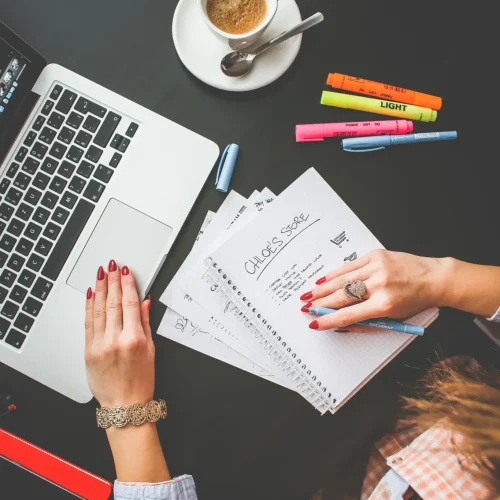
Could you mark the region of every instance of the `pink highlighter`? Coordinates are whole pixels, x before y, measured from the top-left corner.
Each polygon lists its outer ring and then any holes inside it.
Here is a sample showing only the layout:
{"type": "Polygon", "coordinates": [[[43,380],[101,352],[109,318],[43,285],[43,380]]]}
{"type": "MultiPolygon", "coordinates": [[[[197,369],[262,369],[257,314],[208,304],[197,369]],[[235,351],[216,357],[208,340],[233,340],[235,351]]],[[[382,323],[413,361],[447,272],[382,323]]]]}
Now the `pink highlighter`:
{"type": "Polygon", "coordinates": [[[413,122],[408,120],[384,120],[380,121],[354,122],[335,123],[313,124],[296,125],[296,142],[307,142],[322,141],[326,138],[335,137],[349,137],[366,136],[390,134],[406,134],[413,131],[413,122]]]}

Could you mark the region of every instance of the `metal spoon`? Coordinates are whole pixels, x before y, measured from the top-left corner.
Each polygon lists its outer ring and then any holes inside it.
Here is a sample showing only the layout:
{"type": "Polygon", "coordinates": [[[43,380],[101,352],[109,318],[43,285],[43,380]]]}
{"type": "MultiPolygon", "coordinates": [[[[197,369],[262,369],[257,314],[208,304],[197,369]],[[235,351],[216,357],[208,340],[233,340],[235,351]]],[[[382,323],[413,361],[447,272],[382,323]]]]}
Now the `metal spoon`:
{"type": "Polygon", "coordinates": [[[238,77],[243,75],[250,71],[252,67],[254,59],[259,55],[270,48],[283,42],[294,36],[323,21],[324,16],[318,12],[295,26],[249,52],[241,51],[234,51],[227,54],[221,61],[221,69],[225,75],[232,77],[238,77]]]}

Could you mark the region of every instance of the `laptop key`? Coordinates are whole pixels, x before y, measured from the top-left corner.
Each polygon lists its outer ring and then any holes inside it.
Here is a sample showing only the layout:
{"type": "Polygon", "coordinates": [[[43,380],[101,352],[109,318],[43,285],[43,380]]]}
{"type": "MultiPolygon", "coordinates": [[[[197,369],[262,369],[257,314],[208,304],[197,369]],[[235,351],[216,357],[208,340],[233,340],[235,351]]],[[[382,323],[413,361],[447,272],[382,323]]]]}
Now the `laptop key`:
{"type": "Polygon", "coordinates": [[[35,212],[33,216],[33,220],[42,225],[44,225],[48,219],[50,215],[49,211],[41,207],[38,207],[35,212]]]}
{"type": "Polygon", "coordinates": [[[96,132],[96,131],[99,126],[101,122],[100,120],[91,115],[88,115],[83,124],[83,128],[93,133],[96,132]]]}
{"type": "Polygon", "coordinates": [[[75,175],[72,179],[69,184],[69,189],[77,193],[81,193],[84,187],[85,187],[86,181],[83,179],[75,175]]]}
{"type": "Polygon", "coordinates": [[[53,245],[53,243],[49,241],[44,238],[40,238],[34,250],[44,256],[47,256],[49,252],[53,245]]]}
{"type": "Polygon", "coordinates": [[[8,264],[7,262],[7,267],[8,267],[16,272],[20,272],[25,262],[25,259],[19,255],[14,253],[10,258],[8,264]]]}
{"type": "Polygon", "coordinates": [[[13,285],[17,276],[16,274],[9,270],[5,269],[0,276],[0,283],[6,287],[9,288],[13,285]]]}
{"type": "Polygon", "coordinates": [[[41,268],[43,264],[45,259],[38,255],[33,253],[30,257],[26,263],[26,266],[30,269],[36,272],[38,272],[41,268]]]}
{"type": "MultiPolygon", "coordinates": [[[[29,184],[31,180],[31,177],[21,172],[19,172],[15,179],[14,184],[17,188],[24,190],[29,184]]],[[[0,186],[0,192],[2,192],[2,188],[0,186]]],[[[9,181],[7,180],[7,182],[11,182],[9,181]]]]}
{"type": "Polygon", "coordinates": [[[30,152],[30,155],[35,157],[39,159],[43,159],[48,150],[48,147],[40,142],[36,142],[30,152]]]}
{"type": "Polygon", "coordinates": [[[76,167],[76,166],[69,162],[65,160],[64,160],[59,168],[57,173],[62,176],[66,178],[70,178],[74,171],[76,167]]]}
{"type": "MultiPolygon", "coordinates": [[[[11,324],[9,321],[4,318],[0,318],[0,340],[2,340],[6,335],[11,324]]],[[[0,290],[0,303],[3,303],[4,298],[3,300],[2,298],[5,290],[5,294],[7,292],[5,289],[1,289],[3,290],[0,290]]]]}
{"type": "Polygon", "coordinates": [[[29,332],[30,329],[34,322],[34,319],[22,313],[20,313],[16,319],[14,323],[14,326],[23,332],[29,332]]]}
{"type": "Polygon", "coordinates": [[[23,142],[23,144],[29,147],[32,146],[33,143],[36,138],[37,135],[36,132],[32,131],[30,131],[27,135],[23,142]]]}
{"type": "Polygon", "coordinates": [[[28,288],[30,288],[34,281],[36,277],[36,275],[28,270],[24,269],[21,274],[18,280],[19,283],[28,288]]]}
{"type": "Polygon", "coordinates": [[[50,145],[53,141],[55,138],[57,133],[54,130],[47,127],[44,127],[42,131],[39,136],[39,140],[45,143],[50,145]]]}
{"type": "Polygon", "coordinates": [[[9,333],[5,339],[5,342],[13,347],[17,348],[17,349],[21,348],[26,338],[26,336],[22,333],[16,330],[12,329],[11,329],[9,333]]]}
{"type": "Polygon", "coordinates": [[[8,256],[5,252],[1,251],[0,252],[0,267],[3,267],[5,264],[8,258],[8,256]]]}
{"type": "Polygon", "coordinates": [[[94,138],[93,142],[103,148],[107,146],[113,134],[121,120],[121,116],[120,116],[113,112],[109,112],[98,131],[94,138]]]}
{"type": "Polygon", "coordinates": [[[51,148],[49,154],[54,157],[58,159],[62,159],[62,158],[65,153],[67,149],[67,146],[59,142],[55,142],[53,146],[51,148]]]}
{"type": "Polygon", "coordinates": [[[63,127],[61,131],[58,136],[58,140],[59,140],[67,144],[70,144],[74,137],[76,133],[75,131],[67,127],[63,127]]]}
{"type": "Polygon", "coordinates": [[[125,135],[131,138],[133,138],[139,126],[136,123],[132,122],[125,133],[125,135]]]}
{"type": "Polygon", "coordinates": [[[85,200],[80,199],[77,204],[52,251],[42,271],[42,275],[52,280],[56,280],[74,246],[94,209],[94,205],[85,200]]]}
{"type": "Polygon", "coordinates": [[[22,162],[27,155],[28,153],[28,149],[24,147],[21,147],[18,151],[15,157],[15,160],[18,162],[22,162]]]}
{"type": "Polygon", "coordinates": [[[42,114],[47,116],[53,108],[54,102],[50,100],[47,100],[44,104],[41,111],[42,114]]]}
{"type": "Polygon", "coordinates": [[[42,191],[45,190],[50,180],[50,177],[40,172],[34,177],[33,182],[33,186],[34,186],[42,190],[42,191]]]}
{"type": "Polygon", "coordinates": [[[92,136],[86,132],[82,131],[80,131],[75,139],[75,144],[76,144],[84,148],[85,148],[89,145],[90,141],[92,138],[92,136]]]}
{"type": "Polygon", "coordinates": [[[42,127],[46,119],[43,116],[39,115],[36,119],[33,125],[33,130],[37,131],[41,130],[42,127]]]}
{"type": "Polygon", "coordinates": [[[79,128],[84,119],[85,118],[81,115],[73,111],[69,116],[66,121],[66,124],[71,127],[75,129],[79,128]]]}
{"type": "Polygon", "coordinates": [[[16,214],[15,212],[16,217],[18,217],[23,220],[26,221],[29,219],[34,209],[30,206],[24,203],[21,203],[17,209],[16,214]]]}
{"type": "Polygon", "coordinates": [[[17,252],[18,252],[24,256],[28,256],[30,252],[33,247],[33,242],[30,241],[25,238],[21,238],[17,244],[15,250],[17,252]]]}
{"type": "Polygon", "coordinates": [[[1,182],[0,183],[0,194],[5,194],[9,185],[10,185],[10,180],[6,179],[8,178],[3,178],[1,182]]]}
{"type": "Polygon", "coordinates": [[[119,153],[118,152],[114,153],[109,163],[110,166],[114,168],[116,168],[119,164],[122,157],[123,156],[119,153]]]}
{"type": "Polygon", "coordinates": [[[78,95],[66,88],[63,93],[58,102],[55,109],[62,113],[67,114],[73,105],[78,95]]]}
{"type": "Polygon", "coordinates": [[[25,223],[19,220],[14,218],[15,219],[12,219],[7,229],[8,232],[16,236],[20,236],[20,235],[23,230],[25,226],[25,223]]]}
{"type": "Polygon", "coordinates": [[[114,171],[111,169],[101,164],[100,164],[94,174],[94,177],[99,180],[105,183],[108,183],[112,176],[114,171]]]}
{"type": "Polygon", "coordinates": [[[60,224],[64,224],[67,219],[69,215],[69,211],[68,211],[63,208],[58,206],[54,211],[52,215],[51,220],[52,220],[59,223],[60,224]]]}
{"type": "MultiPolygon", "coordinates": [[[[62,193],[62,192],[65,188],[67,183],[64,179],[58,176],[55,176],[52,180],[48,188],[58,193],[62,193]]],[[[46,205],[44,205],[50,207],[48,208],[53,208],[53,206],[46,205]]],[[[47,194],[45,195],[49,194],[51,193],[45,193],[47,194]]],[[[43,202],[42,200],[42,204],[44,204],[43,202]]]]}
{"type": "Polygon", "coordinates": [[[84,114],[91,113],[101,118],[102,118],[106,115],[107,109],[85,98],[80,97],[75,105],[74,109],[84,114]]]}
{"type": "Polygon", "coordinates": [[[18,163],[12,162],[7,171],[6,174],[7,177],[12,178],[14,177],[19,168],[19,164],[18,163]]]}
{"type": "Polygon", "coordinates": [[[72,209],[75,204],[78,197],[72,193],[68,192],[67,190],[62,197],[60,203],[62,205],[67,208],[72,209]]]}
{"type": "Polygon", "coordinates": [[[1,314],[9,319],[13,319],[16,315],[19,309],[19,306],[14,303],[10,301],[7,301],[2,308],[1,313],[1,314]]]}
{"type": "Polygon", "coordinates": [[[58,161],[50,157],[45,159],[42,165],[41,169],[51,175],[54,173],[59,163],[58,161]]]}
{"type": "Polygon", "coordinates": [[[41,192],[33,188],[29,188],[24,198],[25,201],[35,206],[41,198],[42,194],[41,192]]]}
{"type": "MultiPolygon", "coordinates": [[[[41,201],[41,205],[42,205],[50,209],[54,208],[54,207],[57,203],[59,199],[59,197],[55,194],[48,191],[46,191],[41,201]]],[[[65,184],[66,184],[66,181],[61,181],[65,184]]]]}
{"type": "Polygon", "coordinates": [[[5,204],[7,203],[2,203],[0,206],[0,219],[4,220],[9,221],[14,211],[14,208],[9,205],[5,204]]]}
{"type": "Polygon", "coordinates": [[[93,145],[91,145],[88,150],[86,155],[85,156],[86,159],[94,163],[98,162],[103,152],[103,150],[93,145]]]}
{"type": "Polygon", "coordinates": [[[84,197],[96,203],[98,202],[101,196],[104,191],[105,187],[104,185],[92,179],[87,186],[83,194],[84,197]]]}
{"type": "Polygon", "coordinates": [[[9,252],[13,249],[15,244],[16,244],[16,240],[11,236],[8,234],[6,234],[1,238],[0,243],[0,248],[8,252],[9,252]]]}
{"type": "Polygon", "coordinates": [[[83,155],[84,151],[80,148],[76,146],[72,145],[74,146],[71,146],[66,156],[66,158],[70,160],[75,163],[78,163],[83,155]]]}
{"type": "Polygon", "coordinates": [[[58,130],[62,125],[64,122],[65,117],[61,114],[56,112],[52,112],[47,122],[48,125],[58,130]]]}
{"type": "Polygon", "coordinates": [[[6,226],[5,222],[0,221],[0,234],[2,234],[4,230],[6,227],[6,226]]]}
{"type": "Polygon", "coordinates": [[[63,90],[62,86],[58,85],[56,85],[52,91],[50,95],[50,98],[54,100],[56,100],[60,97],[59,96],[63,90]]]}
{"type": "Polygon", "coordinates": [[[42,300],[45,301],[49,294],[53,286],[53,284],[43,278],[39,277],[36,281],[33,287],[31,292],[33,296],[42,300]]]}
{"type": "Polygon", "coordinates": [[[22,192],[14,188],[10,188],[8,192],[5,197],[5,200],[14,205],[18,204],[22,197],[22,192]]]}
{"type": "Polygon", "coordinates": [[[34,175],[40,164],[40,162],[39,161],[34,159],[35,158],[27,158],[22,167],[22,170],[32,175],[34,175]]]}
{"type": "Polygon", "coordinates": [[[87,178],[90,177],[95,166],[91,163],[84,160],[80,163],[80,164],[78,168],[77,173],[82,176],[87,178]]]}
{"type": "Polygon", "coordinates": [[[28,238],[33,239],[31,240],[36,241],[41,232],[42,228],[36,224],[32,222],[30,222],[27,227],[24,233],[24,235],[28,238]]]}
{"type": "Polygon", "coordinates": [[[23,288],[18,285],[15,285],[9,295],[9,298],[13,301],[19,303],[17,304],[22,304],[26,296],[27,292],[27,290],[23,288]]]}
{"type": "MultiPolygon", "coordinates": [[[[55,224],[51,222],[49,222],[46,227],[43,233],[44,236],[54,241],[56,240],[61,230],[61,226],[55,224]]],[[[35,249],[36,251],[36,246],[35,249]]]]}
{"type": "Polygon", "coordinates": [[[42,303],[29,296],[22,308],[23,311],[31,315],[36,317],[41,309],[43,305],[42,303]]]}

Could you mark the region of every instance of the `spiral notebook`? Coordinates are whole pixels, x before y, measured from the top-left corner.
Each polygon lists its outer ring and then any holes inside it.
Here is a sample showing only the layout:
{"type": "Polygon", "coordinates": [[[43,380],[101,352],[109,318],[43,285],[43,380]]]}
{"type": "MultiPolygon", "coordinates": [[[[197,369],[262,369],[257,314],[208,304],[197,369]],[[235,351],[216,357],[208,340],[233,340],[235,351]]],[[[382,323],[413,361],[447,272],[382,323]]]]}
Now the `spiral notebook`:
{"type": "MultiPolygon", "coordinates": [[[[384,366],[413,340],[412,336],[387,330],[375,330],[362,327],[349,327],[349,331],[312,331],[307,327],[312,317],[301,312],[300,295],[314,286],[315,281],[329,270],[372,250],[384,247],[312,167],[281,194],[259,215],[235,232],[232,237],[199,262],[190,273],[181,280],[180,286],[202,306],[218,315],[226,326],[251,353],[260,358],[264,355],[273,374],[305,398],[321,412],[333,412],[341,406],[384,366]]],[[[409,323],[427,326],[438,316],[438,309],[431,309],[409,319],[409,323]]]]}

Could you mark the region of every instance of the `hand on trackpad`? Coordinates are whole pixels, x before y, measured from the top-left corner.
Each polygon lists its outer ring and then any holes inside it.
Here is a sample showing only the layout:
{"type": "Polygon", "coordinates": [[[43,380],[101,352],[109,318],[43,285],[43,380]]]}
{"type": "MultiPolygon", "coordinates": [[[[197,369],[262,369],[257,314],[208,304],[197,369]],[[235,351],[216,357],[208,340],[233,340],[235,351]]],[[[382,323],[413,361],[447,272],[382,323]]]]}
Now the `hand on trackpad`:
{"type": "Polygon", "coordinates": [[[106,269],[107,264],[112,258],[121,266],[126,265],[133,271],[140,295],[144,294],[160,257],[163,256],[165,247],[172,231],[172,228],[115,199],[110,200],[82,252],[67,281],[68,285],[86,294],[88,286],[94,287],[96,270],[102,265],[106,269]]]}

